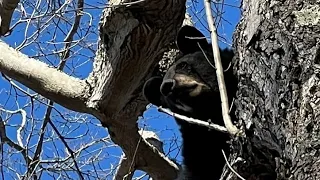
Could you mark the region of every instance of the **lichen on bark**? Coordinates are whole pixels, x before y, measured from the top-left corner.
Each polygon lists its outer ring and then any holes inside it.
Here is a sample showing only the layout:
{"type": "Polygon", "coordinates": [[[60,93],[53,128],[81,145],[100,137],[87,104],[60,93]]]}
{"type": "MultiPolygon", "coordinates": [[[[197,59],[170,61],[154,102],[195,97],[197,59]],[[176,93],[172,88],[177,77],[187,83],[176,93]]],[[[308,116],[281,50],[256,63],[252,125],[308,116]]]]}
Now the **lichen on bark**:
{"type": "MultiPolygon", "coordinates": [[[[315,96],[319,89],[319,66],[317,58],[320,42],[319,36],[320,24],[306,24],[300,22],[296,12],[311,6],[318,6],[312,1],[273,1],[262,1],[254,11],[244,11],[242,19],[235,34],[234,43],[236,50],[237,65],[236,69],[239,80],[239,90],[236,103],[238,120],[243,123],[246,130],[246,137],[234,143],[235,147],[232,161],[239,157],[246,161],[240,161],[236,164],[237,170],[245,179],[320,179],[320,154],[318,142],[319,135],[319,97],[315,96]],[[261,20],[253,28],[248,22],[253,18],[257,18],[261,20]]],[[[250,10],[256,2],[243,1],[243,6],[250,10]]]]}

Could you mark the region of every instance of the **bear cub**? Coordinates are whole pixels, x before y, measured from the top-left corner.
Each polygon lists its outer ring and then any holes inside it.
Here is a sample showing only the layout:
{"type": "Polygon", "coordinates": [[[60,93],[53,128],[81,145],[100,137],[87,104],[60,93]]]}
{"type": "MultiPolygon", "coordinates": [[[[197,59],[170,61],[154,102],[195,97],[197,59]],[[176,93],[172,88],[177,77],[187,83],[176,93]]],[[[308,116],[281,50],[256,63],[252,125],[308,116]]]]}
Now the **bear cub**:
{"type": "MultiPolygon", "coordinates": [[[[146,99],[151,103],[157,106],[161,106],[169,109],[173,112],[186,116],[205,121],[211,120],[212,123],[224,125],[222,116],[220,95],[219,90],[211,45],[207,41],[204,35],[198,30],[191,26],[183,26],[178,33],[176,41],[177,46],[183,55],[171,66],[163,77],[153,77],[146,81],[144,85],[143,92],[146,99]]],[[[209,130],[207,127],[191,124],[183,120],[175,118],[180,128],[182,139],[182,153],[184,168],[183,176],[178,179],[193,180],[212,180],[219,179],[225,164],[225,160],[222,154],[222,148],[228,156],[229,148],[227,141],[229,140],[229,135],[215,130],[209,130]]],[[[237,81],[234,75],[230,64],[234,55],[231,49],[220,50],[220,54],[223,67],[225,71],[224,76],[230,106],[237,89],[237,81]]],[[[231,119],[235,116],[230,112],[231,119]]]]}

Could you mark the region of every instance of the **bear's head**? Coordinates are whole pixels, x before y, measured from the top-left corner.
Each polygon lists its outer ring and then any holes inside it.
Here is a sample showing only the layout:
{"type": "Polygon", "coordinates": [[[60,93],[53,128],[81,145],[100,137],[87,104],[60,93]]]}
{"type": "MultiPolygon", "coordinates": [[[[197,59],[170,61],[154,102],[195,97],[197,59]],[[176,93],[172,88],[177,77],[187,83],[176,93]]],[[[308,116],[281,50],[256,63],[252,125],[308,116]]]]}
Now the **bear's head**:
{"type": "MultiPolygon", "coordinates": [[[[219,90],[216,75],[216,70],[214,66],[214,61],[211,46],[207,41],[204,35],[194,27],[190,26],[184,26],[179,31],[177,36],[176,43],[183,56],[174,63],[167,71],[164,77],[153,77],[146,81],[144,85],[143,92],[146,99],[151,103],[157,106],[168,108],[173,112],[190,117],[203,120],[212,119],[214,123],[221,124],[221,126],[223,122],[221,118],[216,122],[213,118],[221,116],[221,103],[219,90]]],[[[228,68],[230,69],[224,73],[225,78],[225,82],[227,86],[228,94],[232,95],[229,100],[233,98],[235,81],[234,77],[232,73],[232,68],[228,68]],[[229,91],[230,86],[234,86],[229,91]]],[[[230,50],[221,50],[220,53],[224,69],[227,69],[233,57],[233,52],[230,50]]]]}

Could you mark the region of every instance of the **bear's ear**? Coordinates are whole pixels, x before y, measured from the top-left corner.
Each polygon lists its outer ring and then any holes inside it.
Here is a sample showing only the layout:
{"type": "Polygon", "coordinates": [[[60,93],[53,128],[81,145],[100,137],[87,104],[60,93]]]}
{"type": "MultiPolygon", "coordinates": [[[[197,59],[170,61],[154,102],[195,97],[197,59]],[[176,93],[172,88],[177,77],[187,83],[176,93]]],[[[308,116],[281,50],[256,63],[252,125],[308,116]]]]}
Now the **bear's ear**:
{"type": "Polygon", "coordinates": [[[151,103],[157,106],[161,106],[162,105],[161,102],[162,102],[161,100],[162,96],[160,92],[160,87],[162,83],[163,78],[156,76],[158,77],[153,77],[146,81],[143,87],[143,94],[146,99],[147,100],[151,103]]]}
{"type": "Polygon", "coordinates": [[[206,39],[205,37],[199,30],[192,26],[184,25],[179,31],[177,36],[176,43],[180,51],[184,54],[188,54],[193,53],[197,51],[201,50],[200,47],[204,49],[205,48],[207,48],[209,44],[206,39]]]}

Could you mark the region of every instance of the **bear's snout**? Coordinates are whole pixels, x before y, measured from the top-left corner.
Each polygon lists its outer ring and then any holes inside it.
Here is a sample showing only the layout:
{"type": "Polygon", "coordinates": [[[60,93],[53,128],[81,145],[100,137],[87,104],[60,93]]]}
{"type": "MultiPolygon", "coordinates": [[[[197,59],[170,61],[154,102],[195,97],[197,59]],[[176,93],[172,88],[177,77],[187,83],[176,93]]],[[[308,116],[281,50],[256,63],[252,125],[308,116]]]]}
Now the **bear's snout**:
{"type": "Polygon", "coordinates": [[[161,83],[160,90],[161,94],[167,97],[172,94],[172,95],[176,96],[178,95],[182,95],[185,97],[192,97],[200,95],[203,89],[207,87],[205,84],[198,82],[192,77],[186,75],[180,74],[174,74],[176,75],[172,78],[163,80],[162,85],[161,83]]]}

